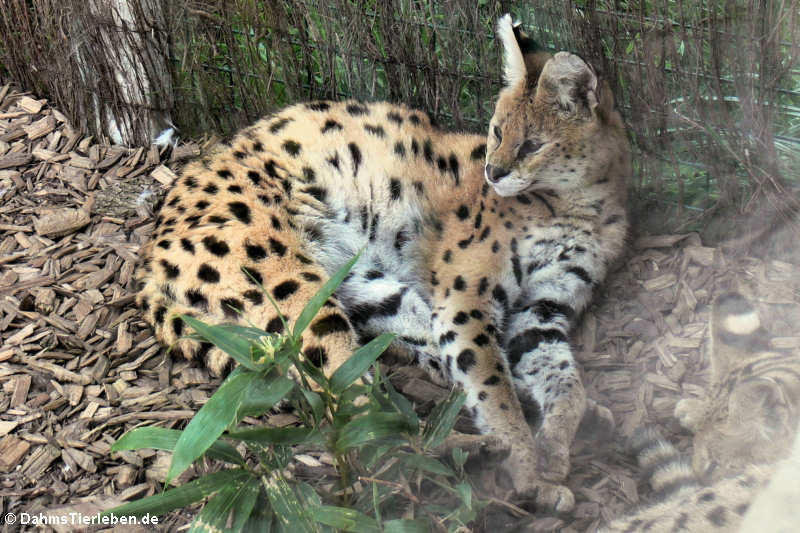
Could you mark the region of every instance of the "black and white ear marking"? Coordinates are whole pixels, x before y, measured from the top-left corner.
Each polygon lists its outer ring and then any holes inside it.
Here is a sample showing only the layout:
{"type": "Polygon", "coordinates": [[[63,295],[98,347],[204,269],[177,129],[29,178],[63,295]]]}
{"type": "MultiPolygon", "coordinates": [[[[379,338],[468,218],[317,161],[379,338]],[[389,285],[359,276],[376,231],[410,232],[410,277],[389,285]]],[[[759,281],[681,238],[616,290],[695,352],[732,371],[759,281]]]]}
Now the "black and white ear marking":
{"type": "Polygon", "coordinates": [[[597,93],[598,79],[593,69],[578,56],[565,52],[559,52],[545,65],[540,78],[540,85],[548,91],[560,111],[569,114],[579,114],[593,111],[598,105],[597,93]]]}
{"type": "Polygon", "coordinates": [[[497,27],[497,34],[501,41],[503,48],[503,70],[506,86],[511,86],[515,85],[525,78],[526,72],[524,57],[519,45],[516,34],[519,32],[519,22],[515,25],[512,21],[510,14],[505,14],[499,19],[497,27]]]}

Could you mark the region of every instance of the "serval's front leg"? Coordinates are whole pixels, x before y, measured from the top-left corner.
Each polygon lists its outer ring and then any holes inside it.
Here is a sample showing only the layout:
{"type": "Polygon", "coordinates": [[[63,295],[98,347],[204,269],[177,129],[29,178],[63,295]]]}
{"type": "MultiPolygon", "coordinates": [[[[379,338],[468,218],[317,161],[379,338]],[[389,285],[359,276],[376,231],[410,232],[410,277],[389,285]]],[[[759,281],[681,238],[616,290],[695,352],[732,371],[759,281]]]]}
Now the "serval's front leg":
{"type": "Polygon", "coordinates": [[[567,487],[545,480],[540,474],[540,453],[516,394],[509,369],[505,363],[496,339],[497,327],[490,316],[491,294],[480,295],[474,288],[444,297],[442,293],[436,293],[443,298],[434,297],[434,335],[440,346],[442,362],[449,370],[454,382],[461,385],[467,396],[466,406],[474,416],[476,425],[482,432],[494,435],[510,448],[510,454],[502,465],[510,475],[515,490],[521,498],[534,500],[536,504],[560,511],[567,511],[574,506],[574,497],[567,487]]]}

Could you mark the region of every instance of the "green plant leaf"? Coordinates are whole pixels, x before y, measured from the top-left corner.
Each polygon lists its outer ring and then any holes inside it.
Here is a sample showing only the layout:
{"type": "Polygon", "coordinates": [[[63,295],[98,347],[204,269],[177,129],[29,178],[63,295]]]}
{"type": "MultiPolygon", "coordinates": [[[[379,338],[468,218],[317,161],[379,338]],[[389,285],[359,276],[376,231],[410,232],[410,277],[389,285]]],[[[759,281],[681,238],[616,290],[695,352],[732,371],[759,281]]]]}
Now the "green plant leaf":
{"type": "Polygon", "coordinates": [[[339,286],[350,271],[352,267],[361,255],[362,251],[360,251],[354,257],[337,270],[334,274],[316,293],[308,302],[296,320],[292,336],[295,342],[299,341],[301,335],[328,299],[339,286]]]}
{"type": "Polygon", "coordinates": [[[284,446],[288,446],[312,441],[321,442],[321,436],[315,428],[299,427],[269,428],[271,427],[256,427],[228,432],[225,436],[237,440],[248,442],[256,442],[262,444],[271,444],[284,446]]]}
{"type": "Polygon", "coordinates": [[[468,483],[464,482],[460,482],[455,487],[462,501],[464,506],[468,509],[472,509],[472,487],[468,483]]]}
{"type": "Polygon", "coordinates": [[[395,520],[390,520],[383,523],[383,533],[428,533],[432,531],[431,524],[426,519],[397,519],[395,520]]]}
{"type": "Polygon", "coordinates": [[[360,533],[378,533],[381,531],[376,521],[372,518],[354,509],[331,506],[318,506],[310,508],[311,517],[318,522],[331,526],[338,530],[360,533]]]}
{"type": "Polygon", "coordinates": [[[285,479],[274,473],[270,477],[262,476],[262,482],[278,522],[291,531],[297,533],[318,533],[319,530],[308,509],[302,504],[285,479]]]}
{"type": "Polygon", "coordinates": [[[237,468],[213,473],[175,488],[125,504],[103,512],[105,516],[112,514],[119,516],[125,515],[130,516],[141,516],[145,514],[149,514],[161,516],[175,509],[187,506],[213,494],[224,487],[238,483],[244,483],[253,476],[247,471],[237,468]]]}
{"type": "Polygon", "coordinates": [[[266,412],[279,402],[296,386],[295,382],[283,376],[277,375],[257,379],[251,382],[246,392],[242,395],[241,403],[236,416],[239,421],[246,416],[260,416],[266,412]]]}
{"type": "Polygon", "coordinates": [[[251,370],[257,370],[257,365],[252,361],[250,343],[246,338],[239,335],[232,334],[229,327],[215,326],[209,325],[193,317],[185,315],[179,315],[182,320],[196,331],[203,338],[214,345],[237,361],[241,365],[251,370]]]}
{"type": "Polygon", "coordinates": [[[373,412],[352,420],[340,429],[338,438],[335,445],[336,449],[341,452],[357,447],[375,440],[407,433],[412,430],[405,417],[398,413],[373,412]]]}
{"type": "Polygon", "coordinates": [[[350,385],[362,376],[377,359],[388,347],[395,338],[393,334],[382,334],[371,341],[367,344],[357,349],[333,374],[330,378],[331,391],[335,394],[339,394],[343,391],[350,385]]]}
{"type": "Polygon", "coordinates": [[[401,456],[401,461],[407,466],[411,468],[417,468],[424,471],[435,474],[439,474],[447,476],[455,476],[455,472],[450,468],[437,460],[423,455],[411,454],[405,454],[401,456]]]}
{"type": "Polygon", "coordinates": [[[325,410],[325,405],[320,395],[313,391],[301,387],[300,391],[311,408],[315,423],[319,424],[323,417],[325,410]]]}
{"type": "Polygon", "coordinates": [[[193,521],[189,533],[216,533],[223,531],[237,533],[242,530],[255,505],[260,488],[259,480],[252,477],[244,482],[227,485],[218,491],[206,504],[193,521]],[[234,515],[233,525],[228,528],[228,519],[232,511],[234,515]]]}
{"type": "Polygon", "coordinates": [[[466,399],[466,395],[460,390],[454,389],[445,401],[435,407],[428,419],[428,423],[423,434],[423,449],[429,450],[442,444],[451,431],[457,419],[458,414],[466,399]]]}
{"type": "MultiPolygon", "coordinates": [[[[173,451],[182,432],[178,430],[156,427],[139,427],[126,433],[112,445],[111,451],[133,450],[147,448],[160,450],[173,451]]],[[[205,453],[210,457],[235,464],[244,465],[245,461],[232,445],[223,441],[215,441],[205,453]]]]}
{"type": "Polygon", "coordinates": [[[404,396],[397,392],[391,383],[387,378],[385,381],[385,387],[390,400],[396,409],[405,416],[411,426],[415,428],[412,433],[416,435],[419,431],[419,419],[410,402],[404,396]]]}
{"type": "Polygon", "coordinates": [[[183,431],[176,444],[166,482],[168,483],[183,472],[215,442],[234,420],[241,405],[243,396],[250,388],[251,383],[262,376],[255,373],[246,372],[224,382],[192,419],[183,431]]]}
{"type": "Polygon", "coordinates": [[[262,488],[258,493],[257,499],[258,505],[255,506],[243,527],[242,533],[271,533],[274,519],[274,515],[270,504],[262,488]]]}

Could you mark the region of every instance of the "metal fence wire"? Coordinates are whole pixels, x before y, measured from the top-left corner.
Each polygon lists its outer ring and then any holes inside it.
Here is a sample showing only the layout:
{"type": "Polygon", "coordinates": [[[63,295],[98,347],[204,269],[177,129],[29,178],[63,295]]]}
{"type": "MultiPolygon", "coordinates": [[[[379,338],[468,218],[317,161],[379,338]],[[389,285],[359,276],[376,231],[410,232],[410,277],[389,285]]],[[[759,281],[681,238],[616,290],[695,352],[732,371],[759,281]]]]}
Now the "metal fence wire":
{"type": "MultiPolygon", "coordinates": [[[[575,51],[594,64],[611,81],[638,153],[634,189],[648,201],[669,201],[678,212],[724,206],[744,212],[765,199],[780,203],[800,177],[800,69],[798,65],[800,0],[706,0],[587,0],[531,2],[500,0],[92,0],[113,6],[129,5],[134,17],[102,17],[82,0],[5,0],[5,9],[0,10],[0,29],[7,38],[0,46],[0,62],[19,85],[51,98],[80,126],[102,132],[103,119],[97,99],[121,114],[159,107],[186,137],[212,131],[225,135],[291,102],[318,98],[384,100],[406,103],[426,110],[444,127],[482,132],[487,125],[500,84],[500,54],[493,30],[498,16],[510,11],[539,43],[550,49],[575,51]],[[102,32],[111,29],[120,36],[133,35],[148,68],[132,69],[121,80],[119,70],[102,65],[102,32]],[[124,84],[143,84],[155,97],[145,103],[125,100],[124,84]],[[166,74],[167,80],[137,79],[166,74]]],[[[142,127],[142,137],[152,133],[142,127]]]]}

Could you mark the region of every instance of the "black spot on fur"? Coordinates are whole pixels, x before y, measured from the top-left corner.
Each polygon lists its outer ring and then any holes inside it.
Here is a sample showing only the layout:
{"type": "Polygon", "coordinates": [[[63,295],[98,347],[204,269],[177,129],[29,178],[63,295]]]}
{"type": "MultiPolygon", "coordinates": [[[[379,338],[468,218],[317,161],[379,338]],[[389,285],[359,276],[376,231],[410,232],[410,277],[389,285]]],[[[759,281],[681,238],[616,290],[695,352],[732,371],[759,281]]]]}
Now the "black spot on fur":
{"type": "Polygon", "coordinates": [[[394,148],[394,152],[398,157],[403,158],[405,157],[406,151],[405,147],[402,143],[402,142],[399,141],[395,143],[394,148]]]}
{"type": "Polygon", "coordinates": [[[218,187],[213,183],[208,183],[203,189],[204,192],[208,194],[216,194],[218,191],[218,187]]]}
{"type": "Polygon", "coordinates": [[[182,238],[180,241],[182,249],[183,249],[187,252],[193,255],[195,253],[195,249],[193,243],[186,238],[182,238]]]}
{"type": "Polygon", "coordinates": [[[399,251],[401,251],[405,244],[410,240],[407,234],[404,230],[401,230],[396,233],[394,241],[394,248],[399,251]]]}
{"type": "Polygon", "coordinates": [[[489,342],[489,337],[482,333],[473,338],[473,343],[480,347],[486,346],[489,342]]]}
{"type": "Polygon", "coordinates": [[[267,257],[267,253],[264,247],[254,244],[245,243],[245,248],[248,258],[254,261],[261,261],[267,257]]]}
{"type": "Polygon", "coordinates": [[[475,352],[470,349],[465,349],[458,355],[457,359],[457,363],[458,367],[462,372],[467,373],[476,363],[476,359],[475,352]]]}
{"type": "Polygon", "coordinates": [[[258,141],[257,141],[253,143],[252,149],[257,152],[263,152],[264,148],[262,143],[258,141]]]}
{"type": "Polygon", "coordinates": [[[462,276],[458,275],[455,279],[453,287],[453,289],[458,291],[462,291],[466,290],[467,286],[466,282],[462,276]]]}
{"type": "Polygon", "coordinates": [[[469,321],[469,315],[463,311],[459,311],[455,316],[453,320],[453,323],[457,325],[462,325],[469,321]]]}
{"type": "MultiPolygon", "coordinates": [[[[195,178],[191,176],[187,176],[184,180],[184,184],[187,188],[192,189],[197,188],[198,184],[195,178]]],[[[176,198],[172,200],[174,200],[178,199],[176,196],[176,198]]],[[[171,203],[170,203],[169,205],[175,205],[171,203]]]]}
{"type": "Polygon", "coordinates": [[[353,162],[353,174],[354,178],[358,173],[358,170],[362,160],[361,152],[357,145],[352,142],[348,144],[348,148],[350,152],[351,158],[353,162]]]}
{"type": "Polygon", "coordinates": [[[363,305],[353,310],[350,317],[353,324],[362,324],[375,317],[392,316],[396,315],[399,311],[403,296],[407,289],[403,288],[402,290],[388,297],[376,304],[363,305]]]}
{"type": "Polygon", "coordinates": [[[591,285],[593,282],[591,277],[587,271],[581,267],[575,266],[569,268],[566,272],[575,275],[579,278],[586,283],[591,285]]]}
{"type": "Polygon", "coordinates": [[[716,507],[707,514],[706,517],[714,526],[718,527],[722,527],[726,525],[728,521],[727,516],[727,510],[721,505],[716,507]]]}
{"type": "Polygon", "coordinates": [[[227,255],[230,250],[228,245],[223,241],[218,240],[213,235],[209,235],[204,237],[202,241],[206,249],[211,253],[219,257],[223,257],[227,255]]]}
{"type": "Polygon", "coordinates": [[[306,103],[306,107],[309,109],[315,111],[327,111],[331,106],[326,102],[321,101],[317,102],[306,103]]]}
{"type": "Polygon", "coordinates": [[[261,176],[258,172],[253,170],[249,170],[247,173],[247,176],[254,185],[259,185],[261,181],[261,176]]]}
{"type": "Polygon", "coordinates": [[[533,310],[539,320],[544,323],[552,321],[558,314],[570,320],[574,315],[574,310],[569,305],[560,303],[549,299],[543,299],[533,303],[533,310]]]}
{"type": "Polygon", "coordinates": [[[199,210],[205,210],[210,204],[209,202],[205,200],[200,200],[202,201],[198,201],[195,205],[195,208],[199,210]]]}
{"type": "Polygon", "coordinates": [[[402,186],[400,181],[396,178],[391,178],[389,187],[391,199],[395,201],[400,200],[402,193],[402,186]]]}
{"type": "Polygon", "coordinates": [[[239,160],[244,159],[245,156],[246,158],[246,154],[243,152],[238,150],[233,152],[234,157],[239,160]]]}
{"type": "Polygon", "coordinates": [[[314,273],[310,272],[303,272],[302,271],[301,276],[305,280],[311,282],[316,282],[321,281],[321,280],[320,276],[314,273]]]}
{"type": "Polygon", "coordinates": [[[317,200],[324,203],[327,195],[327,191],[324,187],[313,186],[303,189],[303,193],[304,192],[312,196],[317,200]]]}
{"type": "Polygon", "coordinates": [[[371,134],[381,138],[385,137],[385,132],[382,126],[377,125],[364,124],[364,130],[371,134]]]}
{"type": "Polygon", "coordinates": [[[441,347],[454,341],[456,337],[456,332],[451,330],[441,335],[439,339],[439,343],[440,347],[441,347]]]}
{"type": "Polygon", "coordinates": [[[301,150],[301,146],[298,142],[291,140],[286,140],[282,146],[283,150],[291,156],[295,157],[299,154],[301,150]]]}
{"type": "Polygon", "coordinates": [[[261,305],[263,302],[263,293],[258,290],[248,290],[241,295],[255,305],[261,305]]]}
{"type": "Polygon", "coordinates": [[[242,267],[242,272],[246,280],[251,284],[259,285],[263,285],[263,276],[257,271],[251,268],[246,267],[242,267]]]}
{"type": "Polygon", "coordinates": [[[338,314],[332,314],[320,319],[311,324],[310,328],[313,333],[319,337],[323,337],[331,334],[350,331],[350,325],[344,317],[338,314]]]}
{"type": "Polygon", "coordinates": [[[180,270],[178,266],[170,263],[164,259],[160,259],[160,263],[164,270],[165,274],[168,279],[174,279],[178,277],[180,273],[180,270]]]}
{"type": "Polygon", "coordinates": [[[419,195],[423,195],[424,193],[424,186],[422,182],[418,181],[413,181],[413,185],[417,194],[419,195]]]}
{"type": "Polygon", "coordinates": [[[202,310],[207,310],[208,306],[208,300],[200,291],[196,290],[188,290],[185,294],[186,298],[191,306],[198,308],[202,310]]]}
{"type": "Polygon", "coordinates": [[[229,179],[233,177],[233,174],[227,169],[219,169],[221,170],[217,170],[216,174],[221,178],[225,179],[229,179]]]}
{"type": "Polygon", "coordinates": [[[285,255],[287,248],[284,244],[273,238],[269,238],[270,251],[282,257],[285,255]]]}
{"type": "Polygon", "coordinates": [[[501,285],[496,285],[492,292],[492,298],[503,304],[507,303],[508,299],[506,292],[501,285]]]}
{"type": "Polygon", "coordinates": [[[236,319],[239,315],[239,311],[243,310],[243,305],[241,301],[235,298],[225,298],[220,301],[221,308],[226,318],[236,319]]]}
{"type": "Polygon", "coordinates": [[[419,145],[417,140],[416,139],[412,139],[411,146],[412,153],[416,156],[419,154],[419,145]]]}
{"type": "Polygon", "coordinates": [[[182,335],[184,323],[182,319],[178,317],[174,317],[171,322],[173,331],[177,338],[182,335]]]}
{"type": "Polygon", "coordinates": [[[244,202],[240,202],[230,202],[228,205],[229,211],[240,221],[245,224],[250,224],[251,220],[250,210],[248,206],[244,202]]]}
{"type": "Polygon", "coordinates": [[[498,384],[502,381],[501,380],[500,376],[496,375],[492,375],[484,381],[483,384],[487,386],[493,386],[498,384]]]}
{"type": "Polygon", "coordinates": [[[276,318],[271,319],[265,327],[265,331],[269,333],[274,333],[279,334],[283,332],[284,328],[283,323],[279,317],[274,317],[276,318]]]}
{"type": "Polygon", "coordinates": [[[439,156],[437,159],[437,165],[440,172],[446,172],[448,168],[447,161],[444,156],[439,156]]]}
{"type": "Polygon", "coordinates": [[[306,264],[307,265],[313,263],[311,262],[313,261],[306,257],[301,254],[295,254],[295,256],[302,264],[306,264]]]}
{"type": "Polygon", "coordinates": [[[423,154],[426,161],[430,164],[434,164],[434,155],[433,151],[432,142],[430,139],[426,139],[423,144],[423,154]]]}
{"type": "Polygon", "coordinates": [[[166,240],[162,240],[158,242],[157,245],[158,246],[166,250],[170,248],[171,242],[172,241],[166,240]]]}
{"type": "Polygon", "coordinates": [[[376,270],[370,270],[365,274],[365,278],[369,280],[373,280],[382,278],[384,277],[384,273],[380,271],[376,270]]]}
{"type": "Polygon", "coordinates": [[[477,290],[478,295],[483,295],[486,291],[488,288],[488,278],[483,276],[479,282],[478,288],[478,292],[477,290]]]}
{"type": "Polygon", "coordinates": [[[460,205],[456,211],[456,215],[460,220],[464,220],[468,218],[469,216],[469,210],[467,206],[465,205],[460,205]]]}
{"type": "Polygon", "coordinates": [[[325,348],[318,346],[314,346],[303,351],[307,359],[315,366],[320,368],[327,364],[328,358],[325,348]]]}
{"type": "Polygon", "coordinates": [[[470,155],[471,160],[475,161],[484,160],[486,156],[486,144],[480,144],[473,149],[470,155]]]}
{"type": "Polygon", "coordinates": [[[325,134],[331,131],[337,131],[343,129],[342,125],[336,121],[331,119],[327,119],[321,129],[321,134],[325,134]]]}
{"type": "Polygon", "coordinates": [[[559,330],[553,329],[549,329],[531,328],[513,338],[509,341],[507,349],[509,362],[512,368],[518,364],[523,354],[536,349],[540,343],[566,342],[567,339],[564,333],[559,330]]]}
{"type": "Polygon", "coordinates": [[[446,263],[451,263],[452,259],[452,251],[447,249],[443,255],[442,260],[446,263]]]}
{"type": "Polygon", "coordinates": [[[210,223],[225,224],[229,219],[219,216],[215,215],[207,217],[209,218],[206,220],[210,223]]]}
{"type": "Polygon", "coordinates": [[[202,263],[198,269],[198,278],[203,281],[210,283],[215,283],[219,282],[220,278],[220,274],[216,269],[205,263],[202,263]]]}
{"type": "Polygon", "coordinates": [[[154,322],[158,324],[163,324],[165,315],[167,310],[164,306],[159,306],[155,312],[154,315],[154,322]]]}
{"type": "Polygon", "coordinates": [[[403,121],[403,120],[402,116],[395,112],[391,111],[387,114],[387,116],[388,120],[397,124],[397,125],[401,125],[403,121]]]}
{"type": "Polygon", "coordinates": [[[346,111],[353,116],[358,116],[365,115],[369,113],[369,109],[365,106],[361,104],[348,104],[346,107],[346,111]]]}
{"type": "Polygon", "coordinates": [[[292,120],[289,118],[282,118],[270,125],[269,129],[272,134],[276,134],[288,124],[292,120]]]}
{"type": "Polygon", "coordinates": [[[474,238],[474,235],[471,235],[468,239],[464,239],[458,242],[458,246],[463,249],[467,248],[470,245],[474,238]]]}
{"type": "Polygon", "coordinates": [[[274,298],[279,301],[284,300],[289,297],[297,291],[299,287],[299,285],[296,281],[292,280],[288,280],[281,283],[274,287],[272,291],[274,298]]]}

